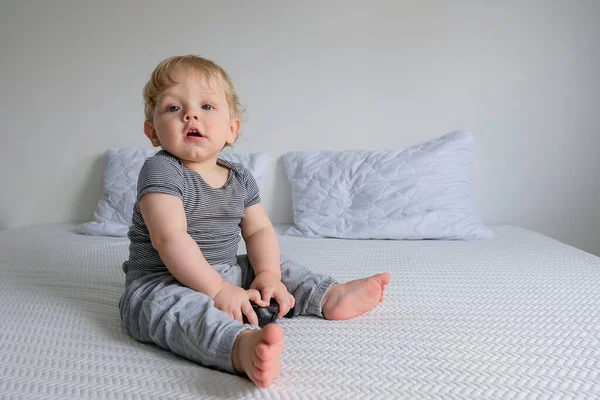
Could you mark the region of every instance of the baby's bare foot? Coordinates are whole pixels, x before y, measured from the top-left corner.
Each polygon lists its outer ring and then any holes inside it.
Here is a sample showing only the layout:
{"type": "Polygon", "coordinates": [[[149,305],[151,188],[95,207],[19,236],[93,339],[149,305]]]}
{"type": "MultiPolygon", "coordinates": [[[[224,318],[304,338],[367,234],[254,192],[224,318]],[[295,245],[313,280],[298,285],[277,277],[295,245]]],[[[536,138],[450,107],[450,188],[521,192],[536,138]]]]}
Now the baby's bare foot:
{"type": "Polygon", "coordinates": [[[382,273],[366,278],[356,280],[341,284],[333,285],[326,294],[323,300],[322,307],[322,313],[326,319],[335,320],[345,320],[353,318],[369,311],[382,301],[385,288],[391,279],[389,273],[382,273]]]}
{"type": "Polygon", "coordinates": [[[268,387],[271,383],[281,372],[281,362],[280,357],[283,350],[284,342],[283,332],[280,326],[276,324],[269,324],[260,330],[245,330],[239,334],[234,344],[233,353],[233,361],[234,367],[238,372],[245,373],[257,386],[264,387],[268,387]]]}

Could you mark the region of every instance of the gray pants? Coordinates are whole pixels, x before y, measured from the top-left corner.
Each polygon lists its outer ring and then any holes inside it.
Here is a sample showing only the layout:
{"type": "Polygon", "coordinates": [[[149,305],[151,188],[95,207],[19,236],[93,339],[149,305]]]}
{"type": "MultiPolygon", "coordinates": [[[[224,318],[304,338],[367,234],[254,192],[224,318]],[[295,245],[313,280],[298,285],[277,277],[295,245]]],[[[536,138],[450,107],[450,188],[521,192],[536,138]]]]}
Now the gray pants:
{"type": "MultiPolygon", "coordinates": [[[[119,303],[122,320],[127,331],[138,341],[152,343],[204,366],[234,373],[232,358],[233,346],[238,334],[245,329],[260,329],[247,323],[243,325],[232,319],[224,312],[216,308],[212,299],[205,294],[183,286],[167,271],[147,275],[135,280],[126,289],[119,303]]],[[[294,315],[309,315],[322,316],[321,304],[326,293],[335,282],[329,277],[313,273],[305,267],[286,259],[282,256],[281,268],[282,282],[295,299],[295,308],[294,315]]],[[[254,272],[246,255],[238,256],[238,265],[212,265],[224,279],[247,290],[254,279],[254,272]]]]}

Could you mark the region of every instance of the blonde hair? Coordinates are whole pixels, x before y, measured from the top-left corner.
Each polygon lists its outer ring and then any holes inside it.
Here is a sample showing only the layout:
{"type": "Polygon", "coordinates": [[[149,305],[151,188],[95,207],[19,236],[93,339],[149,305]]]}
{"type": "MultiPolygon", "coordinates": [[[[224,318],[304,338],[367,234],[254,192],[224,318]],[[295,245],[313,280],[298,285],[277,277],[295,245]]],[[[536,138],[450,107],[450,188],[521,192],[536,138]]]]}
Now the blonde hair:
{"type": "Polygon", "coordinates": [[[211,83],[217,83],[224,89],[230,112],[230,117],[241,120],[244,112],[232,82],[225,70],[215,63],[197,55],[186,55],[184,56],[176,56],[165,59],[159,63],[152,73],[150,79],[144,87],[143,91],[144,109],[145,117],[147,121],[152,121],[158,97],[165,90],[177,83],[173,77],[176,72],[183,68],[189,71],[197,73],[201,79],[205,79],[211,83]]]}

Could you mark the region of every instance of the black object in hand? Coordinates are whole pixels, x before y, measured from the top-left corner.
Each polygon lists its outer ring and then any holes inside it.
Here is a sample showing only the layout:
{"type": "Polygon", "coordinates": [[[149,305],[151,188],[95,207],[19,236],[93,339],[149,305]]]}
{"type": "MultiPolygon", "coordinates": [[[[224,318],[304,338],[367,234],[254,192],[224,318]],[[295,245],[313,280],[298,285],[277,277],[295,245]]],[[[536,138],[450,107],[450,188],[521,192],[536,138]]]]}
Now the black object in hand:
{"type": "MultiPolygon", "coordinates": [[[[256,304],[252,301],[250,302],[258,318],[258,326],[262,328],[263,327],[268,324],[277,321],[277,315],[279,312],[279,306],[275,299],[271,297],[270,305],[265,307],[261,307],[256,304]]],[[[283,317],[288,318],[293,318],[294,307],[283,317]]],[[[247,317],[243,314],[243,322],[248,323],[247,317]]]]}

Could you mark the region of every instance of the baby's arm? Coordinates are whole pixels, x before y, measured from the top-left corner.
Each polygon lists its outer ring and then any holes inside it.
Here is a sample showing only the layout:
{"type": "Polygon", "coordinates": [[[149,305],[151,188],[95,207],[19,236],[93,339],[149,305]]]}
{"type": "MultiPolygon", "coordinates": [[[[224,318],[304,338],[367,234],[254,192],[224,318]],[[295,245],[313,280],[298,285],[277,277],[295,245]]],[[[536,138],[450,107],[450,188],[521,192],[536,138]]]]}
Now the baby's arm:
{"type": "Polygon", "coordinates": [[[223,287],[223,281],[219,273],[207,262],[197,244],[187,232],[187,222],[182,200],[175,196],[163,193],[152,193],[144,194],[140,200],[140,207],[142,215],[150,233],[152,245],[156,249],[167,268],[180,283],[194,290],[204,293],[214,299],[223,287]]]}
{"type": "Polygon", "coordinates": [[[277,237],[273,227],[262,205],[259,203],[245,209],[245,217],[241,223],[242,235],[245,241],[249,259],[256,275],[262,272],[267,272],[273,274],[279,280],[281,279],[280,262],[280,252],[277,237]]]}
{"type": "Polygon", "coordinates": [[[268,304],[272,296],[278,302],[280,311],[278,317],[283,317],[295,304],[295,300],[281,281],[280,255],[279,246],[276,233],[262,205],[258,203],[245,209],[245,218],[241,221],[242,235],[245,241],[249,260],[254,270],[256,276],[250,288],[260,291],[263,301],[268,304]]]}

